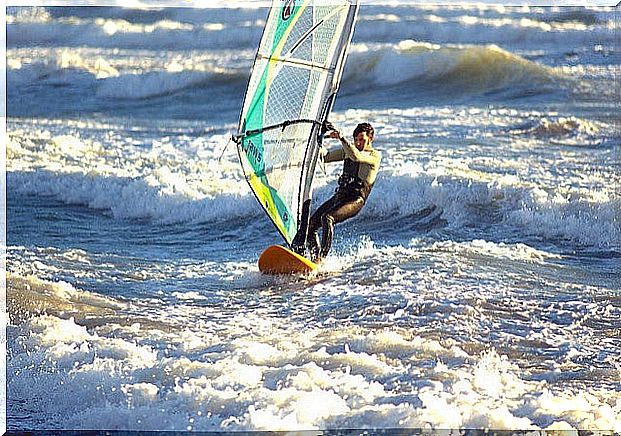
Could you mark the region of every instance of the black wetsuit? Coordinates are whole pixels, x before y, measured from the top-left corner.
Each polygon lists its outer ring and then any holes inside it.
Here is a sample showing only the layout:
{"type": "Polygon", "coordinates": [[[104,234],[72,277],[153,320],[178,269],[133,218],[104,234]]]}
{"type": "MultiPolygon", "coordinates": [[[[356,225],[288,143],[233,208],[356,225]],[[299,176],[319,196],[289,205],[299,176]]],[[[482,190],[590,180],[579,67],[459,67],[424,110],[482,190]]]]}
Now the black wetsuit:
{"type": "Polygon", "coordinates": [[[343,140],[343,149],[342,153],[329,152],[333,155],[327,162],[339,160],[344,160],[343,172],[339,179],[337,188],[334,195],[319,207],[311,217],[309,227],[308,242],[311,259],[318,260],[325,257],[331,248],[334,224],[339,223],[358,214],[364,205],[371,191],[379,165],[381,155],[375,149],[362,151],[354,150],[352,145],[343,140]],[[322,232],[322,239],[320,243],[318,231],[321,226],[322,232]]]}

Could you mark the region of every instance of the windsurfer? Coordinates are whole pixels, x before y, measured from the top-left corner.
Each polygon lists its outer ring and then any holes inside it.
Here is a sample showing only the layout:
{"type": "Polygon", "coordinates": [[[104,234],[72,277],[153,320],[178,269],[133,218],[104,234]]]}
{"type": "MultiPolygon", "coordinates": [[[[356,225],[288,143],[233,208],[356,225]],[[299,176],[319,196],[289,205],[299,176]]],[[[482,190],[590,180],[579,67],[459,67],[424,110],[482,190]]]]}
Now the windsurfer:
{"type": "Polygon", "coordinates": [[[321,152],[325,163],[344,161],[342,173],[338,180],[338,186],[334,195],[319,207],[310,219],[308,235],[308,246],[312,260],[318,262],[325,258],[331,248],[334,230],[334,224],[342,222],[357,215],[365,204],[374,184],[380,164],[381,153],[373,148],[374,128],[368,123],[359,123],[353,133],[354,144],[353,145],[337,131],[331,123],[325,122],[324,131],[332,138],[340,140],[341,147],[328,151],[322,147],[321,152]],[[320,226],[322,230],[322,237],[320,242],[318,232],[320,226]]]}

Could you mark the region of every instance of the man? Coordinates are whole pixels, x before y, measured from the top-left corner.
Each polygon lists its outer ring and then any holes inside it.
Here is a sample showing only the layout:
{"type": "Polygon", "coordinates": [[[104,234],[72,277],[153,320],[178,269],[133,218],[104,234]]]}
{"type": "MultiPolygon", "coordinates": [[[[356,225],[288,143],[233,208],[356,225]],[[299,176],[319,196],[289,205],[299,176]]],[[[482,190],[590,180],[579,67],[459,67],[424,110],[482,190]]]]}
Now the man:
{"type": "Polygon", "coordinates": [[[325,163],[340,161],[344,161],[343,172],[338,181],[338,186],[334,195],[318,208],[310,219],[308,241],[311,260],[319,263],[328,253],[332,245],[334,224],[339,223],[358,214],[364,205],[371,191],[377,175],[381,158],[381,153],[373,148],[374,128],[368,123],[358,124],[353,133],[354,143],[353,145],[334,128],[331,123],[327,122],[324,127],[330,138],[339,139],[342,147],[329,151],[322,149],[323,159],[325,163]],[[322,239],[320,243],[318,231],[322,227],[322,239]]]}

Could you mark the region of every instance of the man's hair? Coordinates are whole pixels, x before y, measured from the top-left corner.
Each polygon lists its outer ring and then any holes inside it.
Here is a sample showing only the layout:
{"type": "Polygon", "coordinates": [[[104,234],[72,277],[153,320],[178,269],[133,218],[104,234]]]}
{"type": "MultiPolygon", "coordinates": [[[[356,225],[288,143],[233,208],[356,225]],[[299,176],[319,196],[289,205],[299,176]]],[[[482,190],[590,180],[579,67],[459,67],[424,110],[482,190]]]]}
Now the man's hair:
{"type": "Polygon", "coordinates": [[[353,133],[354,140],[358,134],[364,132],[366,132],[368,136],[372,139],[374,138],[374,129],[371,125],[370,123],[362,123],[358,124],[353,133]]]}

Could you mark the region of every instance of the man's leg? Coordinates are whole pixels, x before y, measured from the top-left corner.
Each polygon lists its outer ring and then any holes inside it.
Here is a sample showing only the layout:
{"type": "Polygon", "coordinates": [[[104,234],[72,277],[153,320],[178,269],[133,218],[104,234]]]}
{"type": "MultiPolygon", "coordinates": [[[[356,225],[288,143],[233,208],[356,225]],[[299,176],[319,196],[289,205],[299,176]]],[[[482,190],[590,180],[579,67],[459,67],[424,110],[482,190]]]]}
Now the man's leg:
{"type": "Polygon", "coordinates": [[[320,256],[322,258],[326,257],[331,247],[333,239],[334,227],[334,223],[335,221],[331,214],[327,214],[322,217],[322,236],[320,256]]]}
{"type": "Polygon", "coordinates": [[[322,204],[313,214],[310,219],[309,226],[307,243],[309,251],[310,260],[315,262],[320,260],[321,245],[318,233],[319,228],[322,226],[322,217],[336,206],[339,204],[336,196],[333,196],[322,204]]]}
{"type": "Polygon", "coordinates": [[[321,216],[322,232],[322,239],[320,257],[322,258],[326,257],[332,245],[334,229],[334,224],[342,222],[358,214],[364,205],[364,200],[361,196],[353,199],[345,199],[339,202],[335,202],[332,209],[327,211],[321,216]]]}
{"type": "Polygon", "coordinates": [[[308,242],[309,256],[310,260],[317,263],[320,259],[320,252],[321,252],[319,235],[317,231],[308,234],[308,239],[307,244],[308,242]]]}

